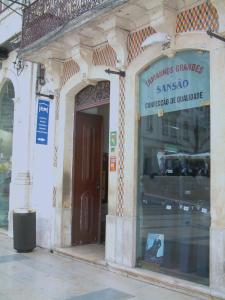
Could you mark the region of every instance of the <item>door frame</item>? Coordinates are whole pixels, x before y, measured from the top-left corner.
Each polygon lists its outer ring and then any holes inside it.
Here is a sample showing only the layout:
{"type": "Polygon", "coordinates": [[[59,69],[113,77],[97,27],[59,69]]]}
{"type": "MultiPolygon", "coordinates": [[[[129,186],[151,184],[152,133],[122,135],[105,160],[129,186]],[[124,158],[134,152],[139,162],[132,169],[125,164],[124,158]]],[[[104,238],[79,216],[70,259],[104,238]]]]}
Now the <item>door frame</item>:
{"type": "MultiPolygon", "coordinates": [[[[114,78],[110,78],[106,75],[104,66],[93,66],[89,75],[88,80],[84,81],[80,72],[73,75],[63,86],[61,90],[60,97],[61,100],[58,109],[58,117],[60,121],[57,132],[57,143],[54,152],[55,179],[54,184],[56,193],[54,193],[53,204],[56,209],[55,214],[53,240],[54,245],[58,247],[72,247],[72,207],[73,203],[72,192],[73,187],[72,183],[73,177],[73,165],[74,145],[73,141],[75,128],[74,127],[74,119],[76,118],[75,101],[76,95],[89,85],[95,85],[102,81],[107,81],[109,86],[108,97],[108,103],[110,103],[110,99],[112,96],[112,91],[111,87],[114,82],[114,78]]],[[[109,120],[109,130],[110,132],[111,120],[110,115],[115,112],[116,108],[109,106],[110,111],[109,120]]],[[[109,175],[109,184],[111,180],[109,175]]]]}
{"type": "MultiPolygon", "coordinates": [[[[110,80],[100,80],[95,87],[101,86],[103,92],[101,100],[96,97],[93,102],[92,97],[88,99],[88,96],[83,103],[82,97],[86,97],[86,93],[82,94],[85,89],[92,88],[94,87],[91,84],[85,87],[76,94],[74,104],[74,117],[73,124],[74,128],[73,135],[73,148],[72,171],[72,197],[71,210],[72,208],[71,215],[71,244],[75,246],[73,238],[74,230],[73,226],[74,222],[73,220],[74,216],[74,204],[76,200],[74,196],[75,196],[75,185],[73,184],[76,176],[75,172],[75,168],[76,144],[76,139],[77,129],[76,131],[77,125],[77,113],[81,112],[85,112],[87,109],[100,107],[104,105],[108,104],[110,109],[110,80]]],[[[101,201],[102,193],[102,173],[103,161],[101,158],[100,163],[100,186],[99,201],[98,226],[98,234],[97,243],[99,243],[101,239],[101,211],[102,205],[101,201]]],[[[101,157],[103,157],[103,136],[104,124],[102,124],[101,133],[101,157]]]]}

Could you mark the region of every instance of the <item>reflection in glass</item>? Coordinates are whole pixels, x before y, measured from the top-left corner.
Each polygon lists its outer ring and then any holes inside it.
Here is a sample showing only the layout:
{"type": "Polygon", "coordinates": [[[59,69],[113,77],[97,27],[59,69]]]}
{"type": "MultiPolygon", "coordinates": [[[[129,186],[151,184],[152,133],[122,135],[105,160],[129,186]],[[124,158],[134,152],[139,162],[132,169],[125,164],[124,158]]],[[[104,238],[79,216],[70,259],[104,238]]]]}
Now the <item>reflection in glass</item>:
{"type": "Polygon", "coordinates": [[[13,113],[14,109],[13,107],[14,89],[12,84],[9,80],[4,85],[0,93],[0,228],[6,228],[8,224],[9,197],[9,187],[11,179],[11,167],[12,145],[13,121],[13,113]]]}
{"type": "Polygon", "coordinates": [[[166,113],[161,117],[154,115],[141,118],[139,138],[139,175],[138,220],[137,257],[139,266],[151,269],[171,275],[201,283],[208,284],[209,270],[209,236],[210,214],[210,111],[209,106],[195,108],[166,113]],[[150,122],[151,117],[152,131],[147,130],[146,122],[150,122]]]}

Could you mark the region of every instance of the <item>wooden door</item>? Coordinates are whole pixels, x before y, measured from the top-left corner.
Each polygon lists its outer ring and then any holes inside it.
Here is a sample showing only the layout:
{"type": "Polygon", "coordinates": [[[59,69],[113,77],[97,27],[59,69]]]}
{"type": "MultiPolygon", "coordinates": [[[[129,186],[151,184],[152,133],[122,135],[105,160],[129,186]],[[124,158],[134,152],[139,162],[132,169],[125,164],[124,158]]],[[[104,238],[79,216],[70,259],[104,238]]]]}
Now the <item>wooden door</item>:
{"type": "Polygon", "coordinates": [[[101,116],[82,113],[78,112],[76,115],[76,126],[74,170],[73,206],[73,219],[72,238],[73,244],[77,245],[79,244],[96,243],[99,239],[100,215],[100,188],[102,148],[102,118],[101,116]]]}

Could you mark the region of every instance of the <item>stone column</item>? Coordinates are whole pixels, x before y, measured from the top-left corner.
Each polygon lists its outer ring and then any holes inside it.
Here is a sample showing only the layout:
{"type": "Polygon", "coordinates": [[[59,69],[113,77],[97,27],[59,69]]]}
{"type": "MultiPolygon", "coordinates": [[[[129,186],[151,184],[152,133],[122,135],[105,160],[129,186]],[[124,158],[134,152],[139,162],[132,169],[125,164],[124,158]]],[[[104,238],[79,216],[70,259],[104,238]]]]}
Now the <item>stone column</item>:
{"type": "Polygon", "coordinates": [[[124,78],[121,78],[117,75],[112,75],[110,79],[110,121],[109,132],[116,132],[117,138],[117,143],[116,147],[110,147],[109,143],[109,174],[108,197],[108,214],[106,218],[106,255],[105,255],[107,263],[114,263],[123,264],[123,252],[124,250],[123,245],[125,237],[124,236],[123,224],[124,222],[123,214],[124,198],[124,178],[123,174],[124,170],[123,153],[124,141],[123,137],[124,133],[124,130],[121,125],[121,117],[125,118],[124,117],[121,111],[121,101],[125,101],[120,97],[122,97],[121,92],[123,88],[123,82],[124,78]],[[116,158],[116,171],[110,171],[110,160],[116,158]]]}
{"type": "Polygon", "coordinates": [[[30,174],[31,136],[32,132],[31,127],[31,115],[32,107],[35,103],[35,95],[36,73],[36,68],[32,63],[27,63],[27,65],[19,79],[20,89],[20,97],[15,94],[14,105],[14,113],[13,136],[12,170],[10,189],[9,214],[9,235],[13,236],[12,227],[12,216],[14,208],[19,208],[30,207],[30,203],[31,181],[30,174]]]}
{"type": "MultiPolygon", "coordinates": [[[[61,233],[63,225],[62,222],[62,212],[63,214],[62,205],[63,207],[62,198],[62,179],[59,174],[60,165],[59,160],[59,153],[60,135],[64,133],[63,129],[60,126],[60,96],[61,82],[63,70],[63,63],[60,61],[53,58],[50,58],[46,60],[45,59],[44,63],[46,70],[46,79],[47,83],[42,92],[45,94],[54,94],[54,99],[51,104],[53,113],[52,118],[52,126],[49,125],[49,131],[52,130],[52,141],[48,141],[51,145],[50,154],[52,164],[48,166],[50,170],[48,170],[52,177],[52,180],[50,184],[50,197],[51,197],[48,210],[49,216],[45,215],[41,216],[42,219],[46,218],[45,224],[46,228],[42,229],[41,236],[44,236],[44,230],[49,230],[49,240],[48,247],[51,248],[62,245],[62,238],[61,233]],[[46,226],[46,222],[49,222],[48,226],[46,226]]],[[[52,57],[55,55],[49,50],[49,56],[52,57]]]]}
{"type": "Polygon", "coordinates": [[[225,120],[224,122],[225,111],[225,44],[212,38],[212,49],[210,55],[210,69],[211,77],[210,75],[211,103],[211,227],[210,250],[210,286],[212,290],[212,294],[223,295],[225,294],[225,220],[225,141],[225,120]]]}
{"type": "MultiPolygon", "coordinates": [[[[108,198],[108,214],[106,218],[106,261],[109,263],[114,263],[123,264],[124,242],[125,238],[124,233],[124,219],[123,215],[124,201],[124,131],[125,105],[125,78],[118,75],[110,75],[110,79],[111,83],[110,88],[110,132],[116,132],[117,136],[117,146],[112,149],[109,144],[109,180],[108,187],[109,185],[108,198]],[[110,159],[116,159],[116,171],[110,172],[110,159]]],[[[110,46],[116,51],[117,61],[116,67],[120,70],[126,70],[128,52],[127,49],[127,41],[128,31],[122,29],[116,25],[111,28],[107,28],[107,38],[110,46]]]]}

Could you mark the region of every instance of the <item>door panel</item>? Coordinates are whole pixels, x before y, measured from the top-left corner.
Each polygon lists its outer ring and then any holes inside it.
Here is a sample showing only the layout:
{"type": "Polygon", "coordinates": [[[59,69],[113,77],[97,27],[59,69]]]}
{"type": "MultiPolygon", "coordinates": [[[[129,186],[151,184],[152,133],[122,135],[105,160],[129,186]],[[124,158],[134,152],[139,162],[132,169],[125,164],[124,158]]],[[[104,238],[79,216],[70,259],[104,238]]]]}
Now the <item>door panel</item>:
{"type": "Polygon", "coordinates": [[[97,242],[99,238],[100,204],[100,183],[102,148],[102,117],[100,116],[82,113],[78,112],[76,115],[76,126],[74,172],[73,207],[73,219],[72,238],[73,244],[80,244],[93,243],[97,242]]]}

